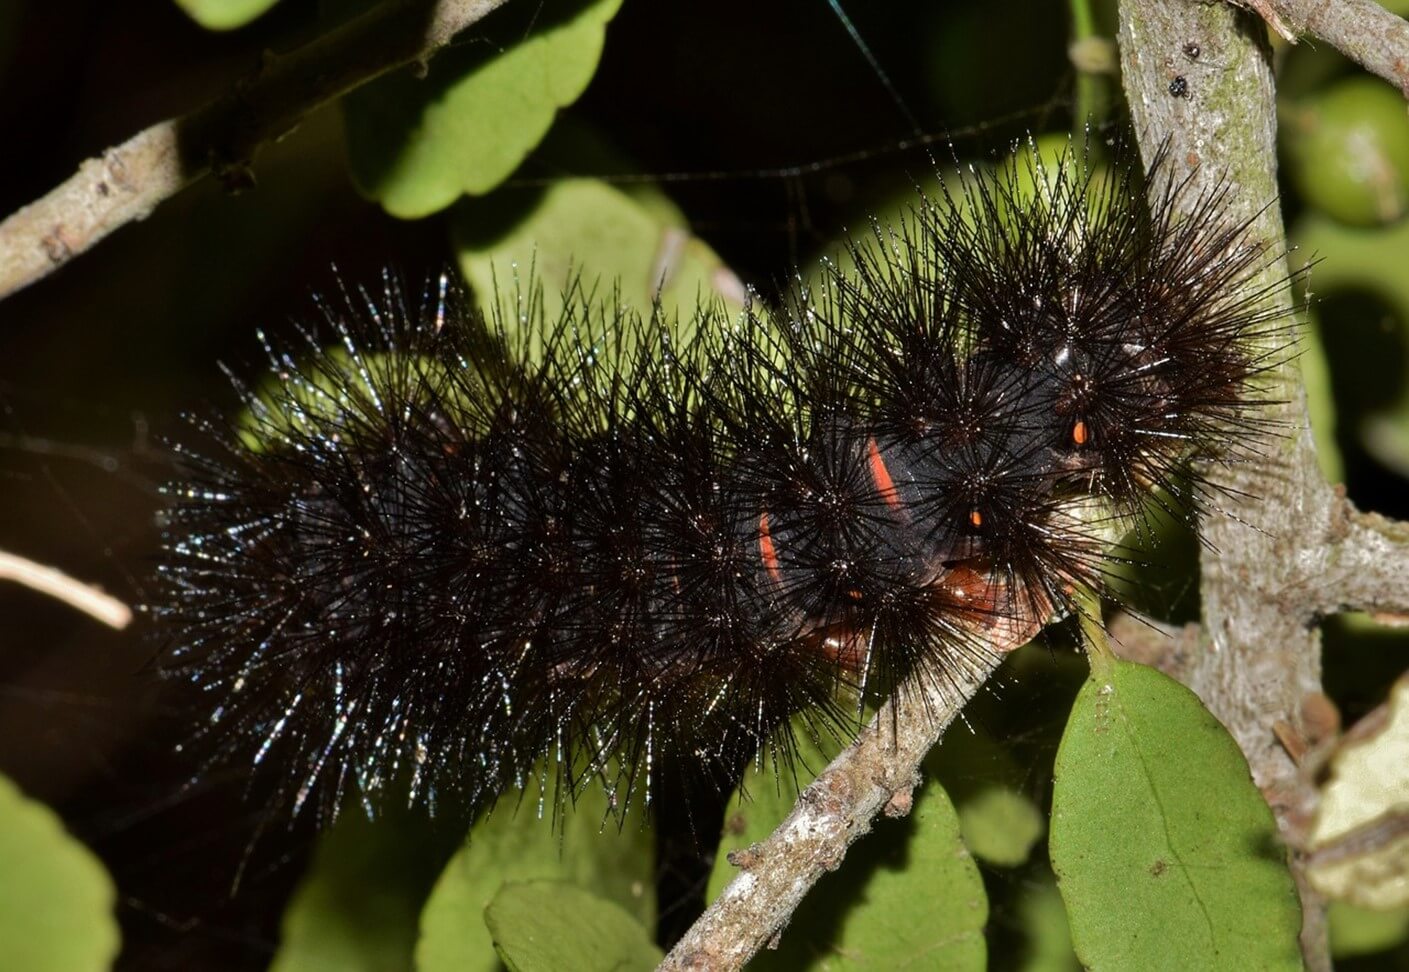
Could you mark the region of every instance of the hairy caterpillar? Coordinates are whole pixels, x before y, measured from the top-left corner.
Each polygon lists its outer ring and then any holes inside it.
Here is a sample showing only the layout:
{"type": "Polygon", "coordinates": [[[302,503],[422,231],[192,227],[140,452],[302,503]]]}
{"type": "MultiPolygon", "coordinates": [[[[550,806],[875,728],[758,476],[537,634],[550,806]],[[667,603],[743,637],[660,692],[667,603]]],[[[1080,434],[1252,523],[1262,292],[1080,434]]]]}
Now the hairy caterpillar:
{"type": "Polygon", "coordinates": [[[877,226],[814,283],[793,282],[767,312],[702,307],[686,326],[578,288],[550,320],[532,291],[488,322],[445,280],[425,301],[411,301],[393,284],[322,307],[328,327],[294,350],[266,345],[276,380],[242,389],[244,417],[197,421],[197,441],[177,447],[189,474],[168,488],[163,561],[149,610],[170,643],[166,666],[210,694],[209,739],[220,754],[272,765],[297,809],[313,798],[330,810],[352,792],[372,807],[385,796],[435,803],[449,792],[482,804],[551,759],[567,792],[596,777],[624,802],[643,792],[663,760],[727,774],[762,747],[786,761],[796,730],[835,732],[853,710],[916,671],[940,680],[958,657],[987,650],[994,631],[1032,633],[1102,575],[1104,536],[1137,518],[1150,491],[1169,487],[1189,454],[1232,459],[1257,427],[1257,377],[1278,352],[1281,321],[1252,282],[1269,256],[1220,216],[1226,188],[1198,197],[1191,219],[1174,217],[1188,187],[1159,168],[1106,175],[1070,157],[1055,165],[975,174],[917,205],[901,226],[877,226]]]}

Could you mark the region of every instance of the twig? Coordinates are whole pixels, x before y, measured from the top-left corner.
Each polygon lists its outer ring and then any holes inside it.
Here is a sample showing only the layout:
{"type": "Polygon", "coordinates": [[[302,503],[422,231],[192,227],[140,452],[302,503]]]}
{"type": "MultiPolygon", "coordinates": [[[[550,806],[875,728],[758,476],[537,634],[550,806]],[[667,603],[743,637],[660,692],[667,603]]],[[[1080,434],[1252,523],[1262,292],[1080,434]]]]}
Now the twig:
{"type": "Polygon", "coordinates": [[[907,798],[919,780],[919,764],[967,702],[987,680],[1002,658],[997,652],[981,652],[946,673],[944,680],[926,675],[910,679],[850,746],[803,791],[790,814],[766,840],[751,846],[743,857],[748,862],[668,955],[659,970],[737,970],[782,929],[806,893],[823,874],[839,867],[850,844],[869,831],[873,818],[885,808],[908,808],[907,798]]]}
{"type": "Polygon", "coordinates": [[[1360,511],[1343,498],[1330,523],[1332,534],[1326,552],[1319,589],[1322,595],[1321,614],[1349,611],[1390,614],[1409,614],[1409,523],[1392,520],[1378,514],[1360,511]]]}
{"type": "Polygon", "coordinates": [[[58,570],[0,550],[0,580],[13,580],[25,586],[55,598],[115,629],[125,628],[132,621],[132,611],[126,604],[96,588],[70,577],[58,570]]]}
{"type": "Polygon", "coordinates": [[[234,189],[250,184],[252,158],[259,147],[292,131],[310,112],[393,70],[414,63],[423,64],[457,34],[501,5],[506,0],[404,0],[384,4],[286,55],[267,54],[253,74],[234,85],[226,95],[183,117],[162,121],[82,164],[74,176],[0,223],[0,299],[48,275],[125,224],[145,218],[159,204],[212,171],[234,189]]]}
{"type": "Polygon", "coordinates": [[[1389,81],[1409,97],[1409,22],[1385,9],[1373,0],[1245,0],[1245,5],[1262,16],[1272,28],[1290,41],[1295,41],[1299,34],[1309,34],[1325,41],[1365,68],[1389,81]]]}
{"type": "MultiPolygon", "coordinates": [[[[1316,804],[1316,789],[1278,740],[1278,728],[1301,732],[1308,701],[1322,698],[1318,622],[1325,613],[1349,606],[1385,606],[1409,600],[1403,568],[1407,554],[1404,529],[1358,513],[1323,480],[1317,465],[1303,389],[1293,361],[1285,360],[1268,377],[1269,418],[1299,432],[1269,443],[1265,461],[1210,468],[1207,478],[1224,492],[1224,509],[1202,525],[1207,545],[1200,563],[1204,643],[1185,660],[1183,678],[1237,739],[1291,846],[1316,804]]],[[[1235,223],[1249,220],[1252,234],[1271,254],[1285,251],[1285,236],[1277,200],[1274,89],[1264,31],[1229,5],[1123,0],[1119,6],[1123,77],[1138,138],[1147,160],[1164,144],[1175,177],[1188,173],[1196,185],[1223,183],[1232,189],[1227,217],[1235,223]],[[1176,96],[1173,75],[1184,78],[1176,96]]],[[[1305,881],[1304,868],[1294,852],[1291,863],[1303,897],[1302,951],[1310,970],[1330,969],[1323,902],[1305,881]]],[[[1280,312],[1290,315],[1294,310],[1284,261],[1278,261],[1248,286],[1269,291],[1280,312]]],[[[1283,12],[1303,8],[1299,3],[1277,2],[1283,12]]],[[[1364,3],[1347,2],[1339,7],[1360,9],[1364,3]]]]}

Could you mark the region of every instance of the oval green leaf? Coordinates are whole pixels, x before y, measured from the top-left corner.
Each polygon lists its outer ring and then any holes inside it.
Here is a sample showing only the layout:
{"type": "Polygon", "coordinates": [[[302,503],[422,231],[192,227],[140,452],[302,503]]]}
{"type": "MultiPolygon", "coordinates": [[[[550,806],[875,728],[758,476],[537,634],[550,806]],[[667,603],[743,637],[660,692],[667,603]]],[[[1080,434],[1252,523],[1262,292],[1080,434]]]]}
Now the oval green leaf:
{"type": "Polygon", "coordinates": [[[1271,811],[1251,779],[1245,759],[1231,737],[1190,690],[1154,669],[1122,661],[1086,683],[1076,699],[1056,760],[1049,853],[1069,916],[1073,943],[1084,966],[1105,970],[1212,969],[1300,969],[1298,900],[1271,811]]]}
{"type": "Polygon", "coordinates": [[[484,921],[492,937],[496,951],[511,972],[625,972],[653,970],[664,957],[642,925],[618,905],[568,883],[547,881],[504,884],[484,910],[484,921]]]}
{"type": "Polygon", "coordinates": [[[531,282],[543,286],[544,318],[554,321],[563,308],[563,293],[577,280],[586,292],[594,289],[608,300],[615,289],[623,305],[647,315],[658,295],[663,310],[687,324],[698,302],[720,299],[741,307],[745,296],[743,286],[704,242],[690,233],[665,200],[629,194],[600,180],[585,178],[562,180],[536,196],[512,200],[497,198],[468,202],[455,209],[452,232],[461,271],[487,311],[496,298],[503,301],[531,282]]]}
{"type": "Polygon", "coordinates": [[[499,967],[492,940],[481,916],[505,881],[555,880],[569,882],[624,907],[645,927],[654,926],[654,840],[635,813],[620,821],[608,814],[607,797],[596,789],[583,794],[556,824],[537,815],[529,805],[516,808],[507,801],[475,825],[466,844],[453,856],[436,883],[420,918],[420,937],[415,949],[418,972],[491,972],[499,967]]]}
{"type": "Polygon", "coordinates": [[[351,170],[360,189],[394,216],[417,219],[445,208],[462,194],[481,195],[497,185],[513,171],[546,134],[558,110],[580,96],[595,71],[603,46],[606,26],[622,0],[545,0],[527,5],[509,4],[475,29],[480,36],[462,40],[436,57],[422,79],[406,69],[353,92],[343,102],[351,170]]]}
{"type": "Polygon", "coordinates": [[[218,31],[233,30],[252,22],[275,5],[279,0],[175,0],[176,4],[193,20],[205,29],[218,31]]]}
{"type": "Polygon", "coordinates": [[[397,972],[411,969],[418,913],[449,851],[443,836],[436,837],[433,822],[418,817],[387,815],[370,822],[358,808],[343,812],[334,826],[321,839],[309,869],[292,898],[282,920],[281,942],[269,972],[397,972]]]}
{"type": "MultiPolygon", "coordinates": [[[[932,776],[916,794],[913,810],[906,819],[879,819],[873,831],[853,848],[836,872],[825,875],[807,896],[784,931],[778,949],[761,951],[749,965],[749,970],[819,970],[917,968],[945,970],[983,970],[986,966],[986,946],[983,932],[988,910],[986,893],[976,865],[962,843],[958,816],[942,786],[932,776]]],[[[727,861],[727,853],[767,837],[791,809],[797,790],[786,782],[780,785],[773,767],[751,768],[744,783],[757,796],[729,818],[707,895],[712,900],[739,871],[727,861]]],[[[826,764],[828,754],[816,745],[803,745],[808,781],[826,764]]]]}
{"type": "Polygon", "coordinates": [[[113,915],[115,889],[102,864],[88,849],[68,834],[58,816],[44,805],[26,798],[12,782],[0,775],[0,968],[38,972],[84,972],[109,968],[119,949],[119,930],[113,915]]]}

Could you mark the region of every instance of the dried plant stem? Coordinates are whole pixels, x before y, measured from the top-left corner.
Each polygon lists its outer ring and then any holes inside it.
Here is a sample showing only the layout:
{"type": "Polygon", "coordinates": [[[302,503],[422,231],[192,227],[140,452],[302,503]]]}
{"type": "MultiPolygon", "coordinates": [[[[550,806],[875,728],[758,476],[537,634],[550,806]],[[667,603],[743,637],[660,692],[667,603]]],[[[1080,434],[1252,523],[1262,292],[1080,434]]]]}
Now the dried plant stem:
{"type": "Polygon", "coordinates": [[[116,629],[124,628],[132,621],[132,612],[128,605],[96,588],[75,579],[52,567],[43,565],[11,553],[0,551],[0,580],[11,580],[61,601],[105,624],[116,629]]]}
{"type": "Polygon", "coordinates": [[[459,32],[484,17],[506,0],[402,0],[378,5],[364,15],[286,55],[267,54],[255,72],[235,84],[226,95],[180,118],[163,120],[82,164],[76,175],[0,222],[0,299],[48,275],[125,224],[146,218],[160,203],[211,172],[235,187],[249,183],[252,158],[259,147],[286,134],[315,109],[396,68],[427,61],[459,32]]]}

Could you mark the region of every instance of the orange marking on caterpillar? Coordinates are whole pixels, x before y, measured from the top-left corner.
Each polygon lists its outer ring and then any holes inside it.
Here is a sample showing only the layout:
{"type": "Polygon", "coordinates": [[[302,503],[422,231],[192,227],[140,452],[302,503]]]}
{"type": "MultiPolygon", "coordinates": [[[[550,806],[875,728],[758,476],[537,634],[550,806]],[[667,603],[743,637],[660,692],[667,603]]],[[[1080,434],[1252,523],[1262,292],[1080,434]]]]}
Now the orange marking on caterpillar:
{"type": "Polygon", "coordinates": [[[1078,420],[1073,427],[1072,432],[1072,437],[1075,444],[1079,446],[1084,445],[1089,441],[1089,430],[1084,420],[1078,420]]]}
{"type": "Polygon", "coordinates": [[[932,597],[954,614],[962,627],[983,635],[989,647],[1002,653],[1016,649],[1037,635],[1045,624],[1052,610],[1049,600],[1040,592],[1025,595],[1012,587],[1009,582],[989,566],[960,563],[951,567],[930,586],[932,597]]]}
{"type": "Polygon", "coordinates": [[[983,522],[983,517],[980,511],[975,508],[969,513],[969,521],[973,527],[978,528],[982,526],[983,522]]]}
{"type": "Polygon", "coordinates": [[[762,561],[775,582],[782,583],[780,563],[775,545],[772,539],[768,514],[766,510],[760,514],[759,523],[759,550],[762,561]]]}
{"type": "Polygon", "coordinates": [[[879,451],[878,443],[872,436],[868,441],[868,460],[873,481],[880,495],[892,510],[899,510],[901,505],[899,496],[885,462],[879,451]]]}

